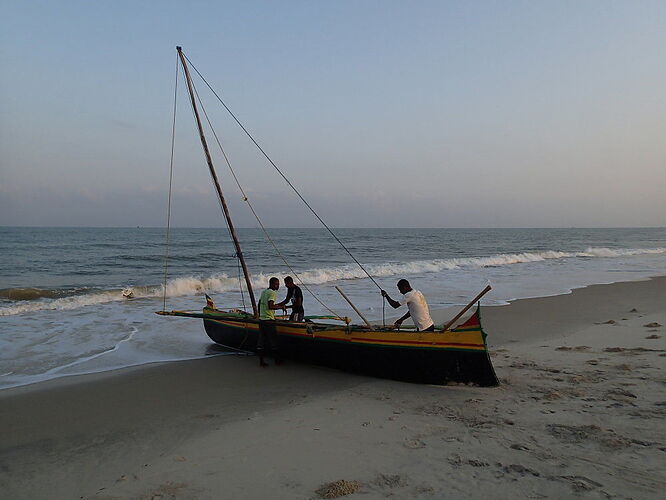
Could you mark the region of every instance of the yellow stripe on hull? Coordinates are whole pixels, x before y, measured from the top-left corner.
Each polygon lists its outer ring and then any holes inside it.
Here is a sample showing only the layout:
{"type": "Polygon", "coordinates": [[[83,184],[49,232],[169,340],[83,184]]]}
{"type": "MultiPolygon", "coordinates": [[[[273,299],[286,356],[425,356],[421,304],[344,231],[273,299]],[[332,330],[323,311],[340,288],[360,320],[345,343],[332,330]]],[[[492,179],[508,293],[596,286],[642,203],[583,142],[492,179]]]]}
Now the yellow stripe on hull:
{"type": "MultiPolygon", "coordinates": [[[[367,330],[369,331],[355,330],[347,331],[344,327],[327,329],[320,331],[308,332],[307,322],[296,327],[277,322],[276,326],[278,334],[292,336],[316,338],[333,341],[359,344],[387,346],[438,349],[459,349],[485,351],[486,347],[483,333],[481,329],[467,329],[463,331],[431,332],[407,332],[367,330]]],[[[232,328],[242,328],[252,331],[258,331],[259,327],[257,323],[238,320],[211,320],[209,320],[232,328]]]]}

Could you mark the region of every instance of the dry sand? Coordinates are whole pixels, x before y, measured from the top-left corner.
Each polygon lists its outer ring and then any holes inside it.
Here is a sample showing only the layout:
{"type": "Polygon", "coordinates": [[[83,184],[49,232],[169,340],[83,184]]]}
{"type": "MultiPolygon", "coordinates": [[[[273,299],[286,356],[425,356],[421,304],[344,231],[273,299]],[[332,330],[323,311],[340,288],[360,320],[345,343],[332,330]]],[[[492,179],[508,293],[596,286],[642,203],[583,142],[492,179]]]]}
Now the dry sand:
{"type": "Polygon", "coordinates": [[[152,366],[90,376],[74,377],[0,392],[0,498],[263,498],[306,499],[350,493],[342,498],[570,498],[663,498],[666,476],[666,325],[666,305],[666,277],[646,281],[593,286],[562,296],[517,301],[508,306],[484,309],[483,317],[501,387],[493,388],[417,385],[363,377],[315,367],[292,364],[260,370],[254,357],[225,357],[152,366]]]}

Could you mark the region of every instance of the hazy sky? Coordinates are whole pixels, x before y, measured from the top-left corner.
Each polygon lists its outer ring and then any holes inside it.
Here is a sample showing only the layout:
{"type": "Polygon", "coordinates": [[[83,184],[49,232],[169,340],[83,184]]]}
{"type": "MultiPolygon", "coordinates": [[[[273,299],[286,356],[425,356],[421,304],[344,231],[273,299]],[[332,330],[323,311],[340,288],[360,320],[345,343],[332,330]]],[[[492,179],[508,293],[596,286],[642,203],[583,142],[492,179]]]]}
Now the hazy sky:
{"type": "MultiPolygon", "coordinates": [[[[187,55],[329,225],[348,227],[471,227],[666,226],[666,1],[264,1],[1,1],[0,168],[0,225],[160,226],[165,224],[176,56],[175,45],[182,45],[187,55]]],[[[316,221],[199,83],[198,88],[242,183],[268,226],[318,226],[316,221]]],[[[219,226],[222,222],[181,79],[175,156],[173,224],[183,226],[219,226]]],[[[211,136],[211,148],[238,226],[255,227],[211,136]]]]}

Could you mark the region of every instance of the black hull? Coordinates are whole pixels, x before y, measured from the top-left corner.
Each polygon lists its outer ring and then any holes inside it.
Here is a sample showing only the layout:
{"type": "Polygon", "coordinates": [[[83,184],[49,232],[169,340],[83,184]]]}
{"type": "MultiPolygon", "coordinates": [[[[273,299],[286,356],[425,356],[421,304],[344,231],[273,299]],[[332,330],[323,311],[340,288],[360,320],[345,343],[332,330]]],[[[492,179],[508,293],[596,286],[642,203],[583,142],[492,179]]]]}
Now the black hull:
{"type": "MultiPolygon", "coordinates": [[[[367,345],[348,342],[335,342],[318,337],[283,334],[278,333],[279,345],[281,356],[287,359],[334,368],[355,373],[415,383],[444,384],[451,382],[476,384],[480,386],[495,386],[499,384],[487,351],[450,350],[385,346],[375,344],[367,345]]],[[[233,327],[214,321],[204,319],[205,330],[210,338],[216,343],[235,349],[253,352],[257,351],[258,332],[254,324],[249,323],[249,328],[233,327]]]]}

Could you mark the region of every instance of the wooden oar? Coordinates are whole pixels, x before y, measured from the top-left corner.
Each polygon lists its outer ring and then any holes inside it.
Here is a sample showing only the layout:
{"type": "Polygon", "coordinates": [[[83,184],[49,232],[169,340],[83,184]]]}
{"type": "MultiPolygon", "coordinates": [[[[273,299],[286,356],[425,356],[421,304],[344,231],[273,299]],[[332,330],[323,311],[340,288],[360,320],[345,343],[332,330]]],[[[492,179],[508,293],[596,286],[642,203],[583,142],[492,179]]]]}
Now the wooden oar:
{"type": "Polygon", "coordinates": [[[482,291],[467,305],[451,320],[445,325],[441,331],[444,332],[454,323],[483,296],[493,288],[489,285],[482,291]]]}
{"type": "Polygon", "coordinates": [[[361,313],[346,295],[338,286],[335,286],[336,289],[349,304],[359,316],[365,323],[366,324],[368,328],[372,329],[373,328],[371,324],[369,322],[361,313]]]}

